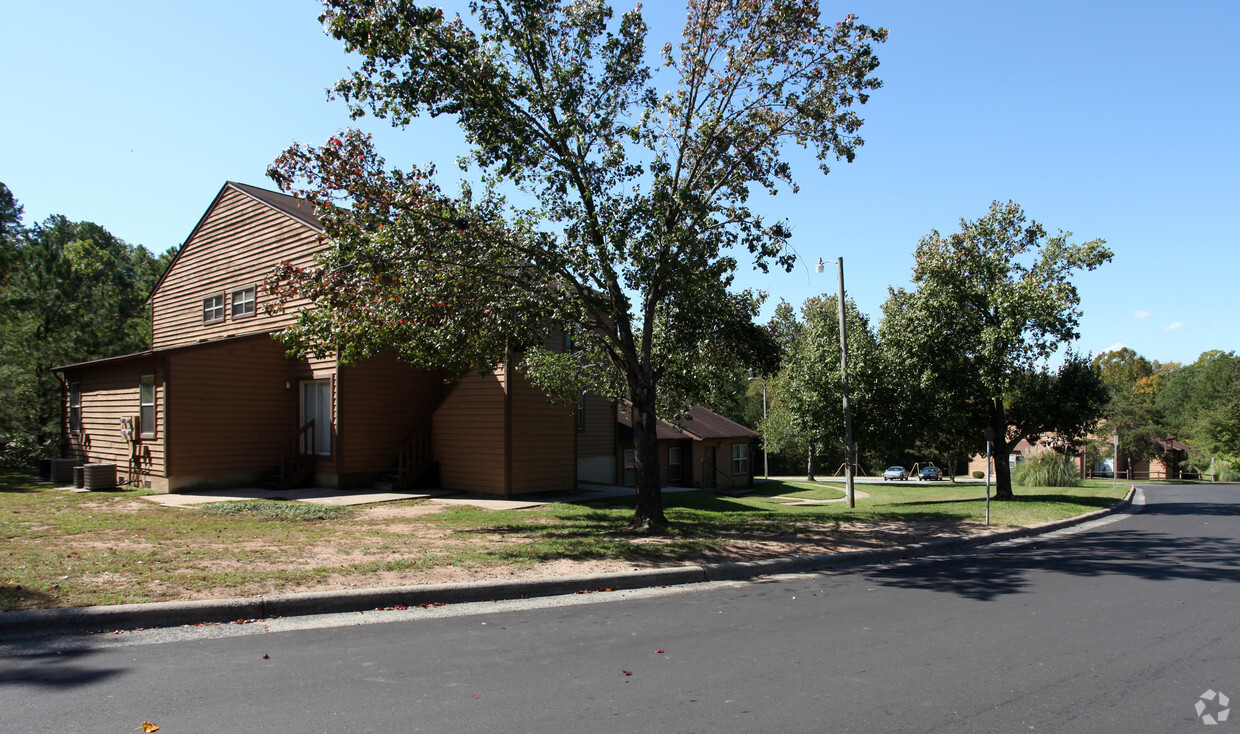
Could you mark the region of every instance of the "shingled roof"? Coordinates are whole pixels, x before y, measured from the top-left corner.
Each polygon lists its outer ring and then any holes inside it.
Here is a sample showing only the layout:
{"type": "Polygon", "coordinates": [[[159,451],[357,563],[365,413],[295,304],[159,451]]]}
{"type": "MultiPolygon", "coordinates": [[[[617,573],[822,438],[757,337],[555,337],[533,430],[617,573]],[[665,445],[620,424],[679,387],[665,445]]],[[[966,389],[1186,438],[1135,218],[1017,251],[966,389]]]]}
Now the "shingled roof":
{"type": "MultiPolygon", "coordinates": [[[[658,420],[656,433],[659,440],[689,439],[702,441],[716,439],[745,438],[757,438],[760,434],[742,425],[720,415],[700,405],[693,405],[686,416],[673,423],[663,419],[658,420]]],[[[632,427],[630,409],[623,409],[618,416],[618,440],[622,442],[632,441],[632,427]]]]}

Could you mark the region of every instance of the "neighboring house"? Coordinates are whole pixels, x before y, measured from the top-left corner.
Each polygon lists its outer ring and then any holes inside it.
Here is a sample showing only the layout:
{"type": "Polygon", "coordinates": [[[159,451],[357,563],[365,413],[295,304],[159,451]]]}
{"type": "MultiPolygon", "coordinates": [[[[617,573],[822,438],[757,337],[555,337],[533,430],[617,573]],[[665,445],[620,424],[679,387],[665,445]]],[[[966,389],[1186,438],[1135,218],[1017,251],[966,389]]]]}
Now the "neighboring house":
{"type": "MultiPolygon", "coordinates": [[[[293,322],[301,302],[276,315],[265,312],[264,278],[274,265],[286,260],[301,266],[312,265],[314,253],[322,248],[324,232],[308,205],[289,196],[230,181],[223,186],[151,294],[152,348],[145,352],[59,367],[65,390],[65,456],[84,462],[115,462],[123,480],[169,493],[207,486],[241,486],[265,481],[284,487],[312,481],[318,486],[369,487],[390,471],[397,486],[433,481],[443,488],[508,496],[529,492],[573,489],[578,481],[577,432],[572,407],[555,405],[508,364],[487,375],[472,374],[449,385],[442,373],[413,369],[390,354],[343,366],[334,359],[291,359],[273,334],[293,322]]],[[[548,337],[549,349],[564,340],[548,337]]]]}
{"type": "MultiPolygon", "coordinates": [[[[754,443],[760,434],[698,405],[694,405],[682,419],[672,422],[660,419],[657,426],[661,483],[665,486],[693,486],[708,490],[727,491],[754,486],[754,443]]],[[[617,455],[619,459],[614,481],[617,485],[631,486],[635,484],[634,461],[634,446],[630,414],[627,409],[619,412],[616,427],[617,455]]]]}
{"type": "Polygon", "coordinates": [[[1186,461],[1191,450],[1189,446],[1173,438],[1155,439],[1162,451],[1162,455],[1154,458],[1133,459],[1121,444],[1118,453],[1118,460],[1107,458],[1096,462],[1091,471],[1091,476],[1101,476],[1110,477],[1118,468],[1118,476],[1127,479],[1174,479],[1183,478],[1181,464],[1186,461]]]}

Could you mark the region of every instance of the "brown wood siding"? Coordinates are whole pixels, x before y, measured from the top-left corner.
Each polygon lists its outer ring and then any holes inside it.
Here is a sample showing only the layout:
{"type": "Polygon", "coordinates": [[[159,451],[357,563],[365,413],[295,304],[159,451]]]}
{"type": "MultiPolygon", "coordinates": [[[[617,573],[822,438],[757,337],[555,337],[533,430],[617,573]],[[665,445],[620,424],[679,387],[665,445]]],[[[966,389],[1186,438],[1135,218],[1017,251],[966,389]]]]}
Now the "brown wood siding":
{"type": "Polygon", "coordinates": [[[314,376],[306,362],[284,358],[285,347],[273,340],[260,338],[184,352],[170,356],[170,420],[174,427],[169,446],[169,474],[182,486],[212,479],[254,475],[276,468],[299,424],[299,380],[314,376]]]}
{"type": "Polygon", "coordinates": [[[570,490],[576,488],[576,462],[572,447],[577,432],[573,406],[552,404],[542,391],[532,385],[528,379],[515,371],[510,372],[510,385],[512,404],[512,494],[557,490],[570,490]]]}
{"type": "Polygon", "coordinates": [[[616,411],[608,399],[588,392],[585,397],[584,409],[585,417],[584,428],[578,433],[578,457],[590,457],[615,456],[615,434],[617,422],[616,411]]]}
{"type": "Polygon", "coordinates": [[[449,389],[441,373],[413,369],[390,353],[349,366],[343,366],[339,369],[342,398],[338,413],[338,423],[343,449],[342,472],[347,473],[382,472],[394,464],[401,444],[412,432],[424,426],[429,427],[431,417],[449,389]]]}
{"type": "Polygon", "coordinates": [[[440,486],[446,489],[504,495],[505,464],[504,459],[505,428],[504,421],[504,381],[501,370],[494,374],[482,376],[475,373],[469,374],[454,386],[434,414],[432,422],[432,453],[439,464],[440,486]]]}
{"type": "Polygon", "coordinates": [[[152,348],[158,348],[274,329],[292,323],[295,307],[279,315],[266,315],[263,306],[271,300],[261,284],[273,266],[286,259],[300,265],[311,265],[313,252],[321,248],[317,233],[305,225],[231,188],[226,188],[178,257],[152,298],[152,348]],[[256,286],[256,314],[252,316],[234,319],[231,314],[231,292],[250,286],[256,286]],[[224,320],[203,324],[202,302],[204,298],[216,294],[224,294],[225,315],[224,320]]]}
{"type": "Polygon", "coordinates": [[[164,437],[166,433],[164,403],[165,392],[162,360],[154,358],[145,361],[96,367],[91,370],[68,370],[64,376],[66,384],[64,414],[68,416],[69,384],[78,382],[81,393],[81,432],[70,436],[65,420],[66,456],[87,463],[109,462],[118,464],[118,474],[131,481],[130,471],[137,470],[139,481],[150,481],[155,477],[154,486],[161,486],[159,479],[165,475],[164,437]],[[143,374],[155,374],[156,428],[154,437],[142,438],[136,433],[132,445],[122,436],[121,418],[138,418],[140,410],[139,399],[139,381],[143,374]],[[138,462],[131,468],[130,460],[135,455],[138,462]]]}

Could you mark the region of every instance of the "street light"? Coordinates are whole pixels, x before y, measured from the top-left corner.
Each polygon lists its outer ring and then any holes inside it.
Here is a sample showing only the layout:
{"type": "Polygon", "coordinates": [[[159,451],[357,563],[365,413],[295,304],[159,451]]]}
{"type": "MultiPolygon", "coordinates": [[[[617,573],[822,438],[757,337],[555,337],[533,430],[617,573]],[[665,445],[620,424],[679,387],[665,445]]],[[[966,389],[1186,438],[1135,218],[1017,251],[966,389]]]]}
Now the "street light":
{"type": "Polygon", "coordinates": [[[825,262],[835,262],[838,266],[838,308],[841,355],[841,380],[842,398],[845,426],[845,459],[846,503],[849,508],[855,508],[855,492],[853,471],[854,463],[853,453],[852,422],[847,372],[847,348],[846,325],[844,301],[845,297],[843,257],[836,260],[825,261],[820,257],[814,271],[821,274],[825,269],[825,262]]]}
{"type": "MultiPolygon", "coordinates": [[[[750,382],[758,379],[762,379],[763,401],[763,418],[764,424],[767,419],[767,382],[765,377],[760,378],[756,377],[748,377],[750,382]]],[[[763,441],[764,465],[764,471],[765,479],[769,480],[769,452],[765,442],[765,435],[763,441]]]]}

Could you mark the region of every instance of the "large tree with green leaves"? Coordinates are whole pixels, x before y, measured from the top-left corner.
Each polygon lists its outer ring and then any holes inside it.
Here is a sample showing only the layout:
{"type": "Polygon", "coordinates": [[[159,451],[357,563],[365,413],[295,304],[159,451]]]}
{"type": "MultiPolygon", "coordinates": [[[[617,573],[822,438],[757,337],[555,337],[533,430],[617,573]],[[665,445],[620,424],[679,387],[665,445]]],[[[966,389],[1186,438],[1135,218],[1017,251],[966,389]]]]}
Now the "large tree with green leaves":
{"type": "MultiPolygon", "coordinates": [[[[807,477],[813,480],[815,456],[829,456],[832,463],[844,460],[845,431],[842,407],[841,353],[837,296],[821,296],[808,299],[802,307],[804,319],[774,381],[777,397],[762,430],[766,441],[777,450],[804,448],[807,454],[807,477]]],[[[845,300],[845,314],[848,355],[848,380],[853,417],[853,438],[857,446],[872,448],[882,442],[890,417],[884,414],[890,403],[885,394],[888,382],[883,378],[877,339],[866,318],[851,300],[845,300]]]]}
{"type": "Polygon", "coordinates": [[[61,387],[53,366],[138,351],[149,347],[149,318],[144,300],[172,257],[172,250],[157,258],[141,246],[133,247],[92,222],[74,222],[58,214],[19,233],[7,277],[0,288],[0,381],[12,398],[0,406],[0,430],[5,436],[26,436],[42,446],[60,435],[61,387]]]}
{"type": "Polygon", "coordinates": [[[537,383],[556,393],[588,384],[632,403],[638,497],[633,524],[648,528],[666,523],[659,490],[656,416],[676,412],[704,390],[721,359],[769,368],[774,350],[767,333],[753,324],[760,296],[730,289],[740,256],[761,268],[793,265],[787,224],[768,221],[748,204],[751,190],[797,189],[785,149],[793,143],[810,149],[825,174],[829,160],[852,160],[861,142],[857,108],[879,84],[872,45],[884,41],[887,31],[862,25],[852,15],[824,24],[814,0],[690,0],[681,43],[664,45],[658,59],[673,82],[661,91],[647,57],[647,28],[639,6],[616,19],[602,0],[477,0],[469,21],[405,0],[328,0],[320,21],[362,64],[332,89],[358,117],[370,113],[404,127],[420,116],[454,116],[472,149],[469,163],[482,169],[484,185],[478,194],[447,195],[432,183],[430,169],[389,170],[364,135],[347,130],[321,146],[293,146],[270,169],[274,181],[317,203],[332,244],[316,269],[276,273],[286,290],[314,301],[287,336],[304,350],[337,350],[346,361],[393,345],[409,362],[463,371],[504,361],[512,350],[540,343],[549,328],[571,329],[576,353],[566,356],[530,347],[524,364],[537,383]],[[521,209],[503,204],[499,190],[518,190],[521,209]]]}
{"type": "MultiPolygon", "coordinates": [[[[895,290],[884,306],[883,344],[903,344],[898,354],[920,385],[935,388],[933,393],[985,401],[986,425],[994,431],[994,455],[1005,458],[1011,445],[1027,434],[1009,413],[1009,405],[1020,395],[1037,398],[1030,385],[1046,373],[1040,367],[1060,346],[1076,340],[1080,298],[1070,277],[1077,271],[1095,269],[1113,257],[1102,239],[1072,245],[1069,233],[1048,234],[1041,224],[1027,219],[1019,204],[994,202],[985,216],[971,221],[962,219],[960,231],[945,237],[934,231],[922,238],[916,250],[912,290],[895,290]]],[[[1012,497],[1008,462],[996,461],[997,498],[1012,497]]],[[[1078,358],[1073,358],[1068,380],[1088,380],[1079,371],[1078,358]]],[[[1036,421],[1044,431],[1057,428],[1054,420],[1036,421]]],[[[1025,414],[1034,415],[1033,407],[1026,407],[1025,414]]]]}

